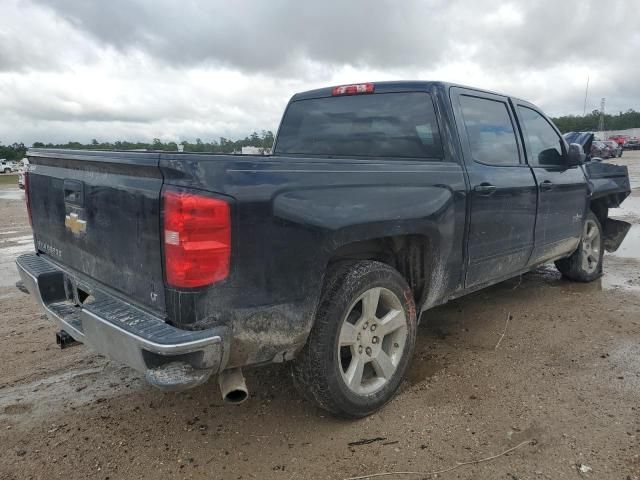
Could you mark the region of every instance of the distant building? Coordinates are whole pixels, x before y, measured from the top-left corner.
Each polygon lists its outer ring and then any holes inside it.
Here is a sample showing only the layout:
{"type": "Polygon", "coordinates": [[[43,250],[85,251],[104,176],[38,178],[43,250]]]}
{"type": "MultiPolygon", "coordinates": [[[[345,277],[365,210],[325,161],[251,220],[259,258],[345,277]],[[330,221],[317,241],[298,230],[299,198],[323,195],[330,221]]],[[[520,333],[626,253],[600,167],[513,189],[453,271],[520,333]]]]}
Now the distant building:
{"type": "Polygon", "coordinates": [[[621,135],[619,136],[636,137],[634,138],[640,137],[640,128],[631,128],[633,129],[621,130],[614,130],[602,131],[594,132],[597,139],[605,140],[612,136],[616,136],[621,135]]]}
{"type": "Polygon", "coordinates": [[[246,155],[270,155],[271,153],[271,148],[267,148],[250,146],[245,146],[247,147],[242,147],[241,152],[241,154],[246,155]]]}

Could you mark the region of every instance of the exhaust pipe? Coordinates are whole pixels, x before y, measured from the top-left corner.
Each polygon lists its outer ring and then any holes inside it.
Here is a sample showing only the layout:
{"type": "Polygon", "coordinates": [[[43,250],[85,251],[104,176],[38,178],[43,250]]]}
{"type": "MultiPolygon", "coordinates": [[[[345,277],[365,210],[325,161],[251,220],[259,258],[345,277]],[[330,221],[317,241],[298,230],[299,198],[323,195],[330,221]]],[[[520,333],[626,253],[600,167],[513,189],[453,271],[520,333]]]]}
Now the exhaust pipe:
{"type": "Polygon", "coordinates": [[[218,376],[218,381],[223,399],[226,403],[233,404],[238,404],[242,403],[248,399],[248,391],[242,371],[240,368],[233,368],[221,372],[218,376]]]}

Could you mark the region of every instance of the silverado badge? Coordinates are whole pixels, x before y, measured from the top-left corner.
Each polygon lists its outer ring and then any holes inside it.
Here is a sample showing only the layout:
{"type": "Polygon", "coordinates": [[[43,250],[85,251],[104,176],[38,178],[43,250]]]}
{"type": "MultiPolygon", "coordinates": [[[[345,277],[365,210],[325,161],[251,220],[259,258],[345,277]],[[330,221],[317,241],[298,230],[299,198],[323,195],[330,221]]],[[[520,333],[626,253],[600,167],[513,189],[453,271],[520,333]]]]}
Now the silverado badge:
{"type": "Polygon", "coordinates": [[[79,235],[86,232],[86,220],[79,219],[78,213],[70,213],[65,216],[65,224],[66,228],[70,230],[74,235],[79,235]]]}

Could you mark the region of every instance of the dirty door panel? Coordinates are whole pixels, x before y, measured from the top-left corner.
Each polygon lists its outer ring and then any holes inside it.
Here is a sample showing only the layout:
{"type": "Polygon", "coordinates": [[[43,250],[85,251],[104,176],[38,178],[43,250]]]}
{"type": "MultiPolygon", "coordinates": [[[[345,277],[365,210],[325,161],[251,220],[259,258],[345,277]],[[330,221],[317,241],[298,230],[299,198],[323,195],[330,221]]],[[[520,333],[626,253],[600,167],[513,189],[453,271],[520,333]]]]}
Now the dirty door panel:
{"type": "Polygon", "coordinates": [[[468,268],[465,287],[470,287],[502,278],[525,267],[533,248],[537,195],[536,183],[530,168],[522,161],[523,153],[516,131],[515,123],[508,100],[504,97],[455,88],[452,92],[452,101],[456,116],[470,184],[470,200],[468,246],[468,268]]]}
{"type": "Polygon", "coordinates": [[[556,258],[575,249],[581,236],[583,223],[587,208],[588,191],[587,184],[583,171],[579,166],[568,167],[566,152],[563,139],[553,126],[541,113],[529,106],[518,104],[517,110],[522,130],[528,161],[535,175],[539,191],[539,197],[535,237],[535,247],[529,263],[535,264],[556,258]]]}

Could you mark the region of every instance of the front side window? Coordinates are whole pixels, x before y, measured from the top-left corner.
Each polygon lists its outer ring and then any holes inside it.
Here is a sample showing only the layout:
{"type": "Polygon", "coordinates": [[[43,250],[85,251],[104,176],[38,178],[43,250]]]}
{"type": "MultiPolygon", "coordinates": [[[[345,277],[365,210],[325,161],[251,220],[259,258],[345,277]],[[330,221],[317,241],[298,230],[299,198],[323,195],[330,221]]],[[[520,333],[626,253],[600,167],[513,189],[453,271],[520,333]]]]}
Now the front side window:
{"type": "Polygon", "coordinates": [[[529,162],[533,166],[565,166],[566,162],[563,154],[562,145],[563,141],[546,119],[540,114],[533,109],[522,106],[518,106],[519,115],[523,124],[525,136],[527,140],[527,147],[529,162]]]}
{"type": "Polygon", "coordinates": [[[520,161],[517,142],[513,126],[506,103],[489,99],[463,95],[459,96],[463,120],[469,141],[473,160],[481,163],[493,165],[519,165],[520,161]]]}
{"type": "Polygon", "coordinates": [[[317,98],[292,102],[287,109],[281,125],[274,153],[288,155],[350,156],[442,159],[443,153],[439,131],[431,95],[423,92],[403,92],[317,98]]]}

